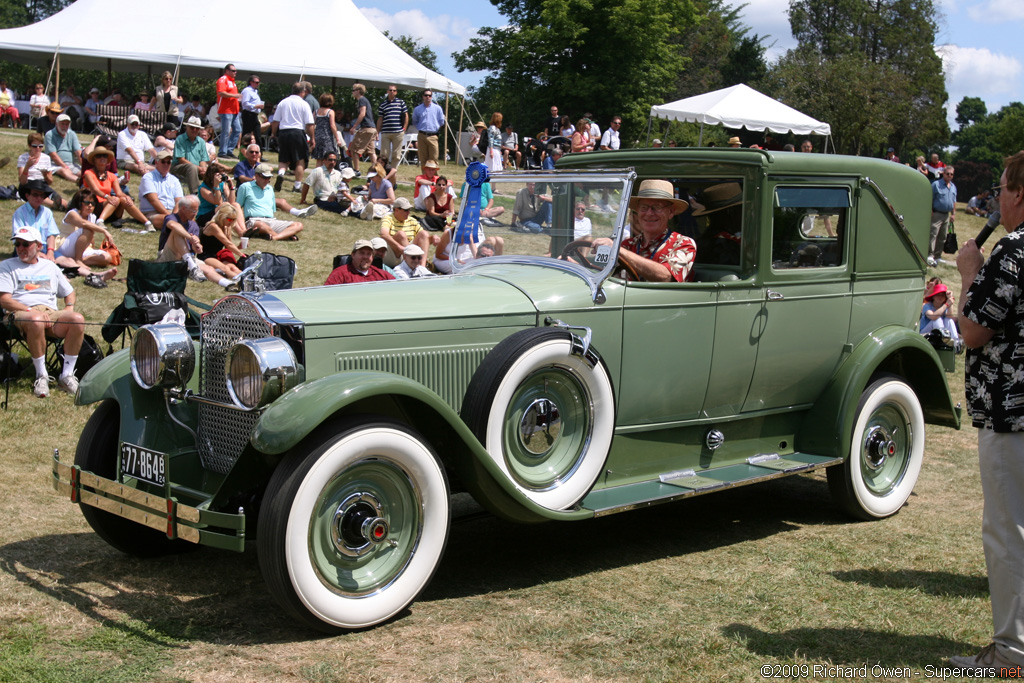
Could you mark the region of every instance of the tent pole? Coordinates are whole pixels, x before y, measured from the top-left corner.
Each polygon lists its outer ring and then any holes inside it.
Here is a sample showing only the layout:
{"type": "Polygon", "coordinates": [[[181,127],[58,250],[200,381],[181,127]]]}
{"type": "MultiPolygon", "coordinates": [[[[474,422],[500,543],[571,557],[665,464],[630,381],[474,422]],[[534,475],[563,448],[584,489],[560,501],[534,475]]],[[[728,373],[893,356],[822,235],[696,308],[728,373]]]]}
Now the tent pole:
{"type": "MultiPolygon", "coordinates": [[[[60,47],[58,42],[55,52],[54,57],[51,63],[51,68],[47,79],[45,92],[49,92],[49,87],[54,74],[54,70],[59,68],[59,53],[60,47]]],[[[58,101],[59,90],[55,90],[54,95],[54,102],[58,101]]]]}
{"type": "Polygon", "coordinates": [[[464,94],[462,97],[462,104],[460,110],[460,119],[458,128],[455,133],[456,143],[459,157],[460,156],[464,162],[465,158],[459,145],[460,140],[459,139],[463,130],[465,109],[466,107],[466,99],[464,94]]]}
{"type": "Polygon", "coordinates": [[[58,51],[56,61],[56,71],[55,92],[55,96],[54,100],[59,102],[60,90],[59,86],[60,82],[60,63],[59,44],[58,47],[58,51]]]}
{"type": "Polygon", "coordinates": [[[650,146],[650,135],[653,118],[649,116],[649,123],[647,131],[647,139],[645,144],[645,148],[650,146]]]}
{"type": "MultiPolygon", "coordinates": [[[[448,124],[449,106],[449,101],[451,96],[451,92],[446,92],[445,105],[445,114],[446,130],[449,126],[448,124]]],[[[448,158],[448,135],[445,133],[443,149],[444,147],[444,159],[447,164],[448,158]]]]}

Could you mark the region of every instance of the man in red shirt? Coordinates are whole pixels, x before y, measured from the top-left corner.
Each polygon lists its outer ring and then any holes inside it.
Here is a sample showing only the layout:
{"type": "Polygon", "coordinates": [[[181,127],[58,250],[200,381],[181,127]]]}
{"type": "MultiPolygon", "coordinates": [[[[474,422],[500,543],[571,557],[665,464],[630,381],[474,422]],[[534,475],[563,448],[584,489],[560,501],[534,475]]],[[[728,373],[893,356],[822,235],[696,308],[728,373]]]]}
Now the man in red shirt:
{"type": "Polygon", "coordinates": [[[394,276],[380,268],[372,265],[374,254],[373,246],[371,240],[361,239],[355,242],[349,262],[333,270],[325,282],[325,285],[331,285],[389,280],[395,280],[394,276]]]}
{"type": "Polygon", "coordinates": [[[240,97],[235,80],[237,70],[233,64],[227,64],[222,75],[216,83],[218,116],[221,122],[219,158],[232,158],[234,149],[237,145],[241,134],[240,97]]]}

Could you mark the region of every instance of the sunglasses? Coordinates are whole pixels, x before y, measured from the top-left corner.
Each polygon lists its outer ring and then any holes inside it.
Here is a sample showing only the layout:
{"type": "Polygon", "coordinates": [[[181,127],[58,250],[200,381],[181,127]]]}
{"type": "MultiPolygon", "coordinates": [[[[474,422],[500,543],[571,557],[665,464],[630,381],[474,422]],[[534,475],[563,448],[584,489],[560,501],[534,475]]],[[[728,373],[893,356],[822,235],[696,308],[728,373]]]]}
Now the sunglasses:
{"type": "Polygon", "coordinates": [[[80,201],[81,206],[82,205],[91,205],[95,206],[96,204],[97,203],[93,200],[89,199],[84,199],[80,201]]]}
{"type": "Polygon", "coordinates": [[[43,144],[33,144],[32,143],[31,148],[37,149],[41,149],[45,147],[44,146],[43,144]]]}
{"type": "Polygon", "coordinates": [[[35,242],[30,242],[22,240],[15,240],[14,243],[15,248],[23,248],[27,247],[32,244],[35,244],[35,242]]]}
{"type": "Polygon", "coordinates": [[[158,159],[157,158],[156,163],[171,163],[171,159],[167,158],[161,158],[163,159],[158,159]]]}

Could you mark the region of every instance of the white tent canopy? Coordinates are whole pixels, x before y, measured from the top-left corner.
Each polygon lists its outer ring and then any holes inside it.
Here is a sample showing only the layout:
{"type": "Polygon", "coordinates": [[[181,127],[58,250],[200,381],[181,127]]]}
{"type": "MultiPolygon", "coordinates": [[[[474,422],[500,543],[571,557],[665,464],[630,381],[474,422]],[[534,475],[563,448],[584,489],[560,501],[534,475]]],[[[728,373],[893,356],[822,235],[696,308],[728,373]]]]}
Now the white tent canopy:
{"type": "Polygon", "coordinates": [[[757,131],[769,130],[776,133],[815,134],[829,136],[831,132],[830,125],[816,120],[743,84],[734,86],[665,104],[653,106],[650,111],[651,118],[657,118],[723,126],[736,129],[741,128],[757,131]]]}
{"type": "Polygon", "coordinates": [[[228,0],[177,0],[171,4],[130,0],[80,0],[44,20],[28,26],[0,30],[0,57],[10,60],[48,66],[59,50],[60,67],[155,73],[180,67],[180,75],[205,77],[218,76],[226,63],[235,63],[242,81],[255,72],[266,80],[288,82],[302,78],[318,84],[330,84],[334,81],[360,82],[372,88],[395,84],[404,89],[432,89],[464,96],[465,87],[421,65],[378,31],[350,0],[249,0],[241,4],[228,0]],[[252,37],[234,30],[241,26],[260,29],[252,37]]]}

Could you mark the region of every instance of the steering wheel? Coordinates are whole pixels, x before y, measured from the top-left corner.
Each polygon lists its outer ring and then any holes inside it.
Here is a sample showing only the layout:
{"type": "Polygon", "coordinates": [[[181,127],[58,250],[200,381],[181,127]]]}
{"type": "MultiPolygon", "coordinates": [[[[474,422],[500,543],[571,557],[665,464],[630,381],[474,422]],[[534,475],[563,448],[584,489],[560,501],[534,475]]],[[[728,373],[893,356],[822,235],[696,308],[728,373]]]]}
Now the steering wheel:
{"type": "MultiPolygon", "coordinates": [[[[572,260],[592,270],[598,271],[603,270],[604,266],[591,261],[583,254],[582,249],[593,247],[593,241],[589,239],[579,239],[568,243],[563,249],[558,258],[561,260],[572,260]]],[[[617,259],[616,267],[620,267],[625,270],[633,281],[639,281],[642,279],[639,275],[634,267],[622,258],[617,259]]]]}

